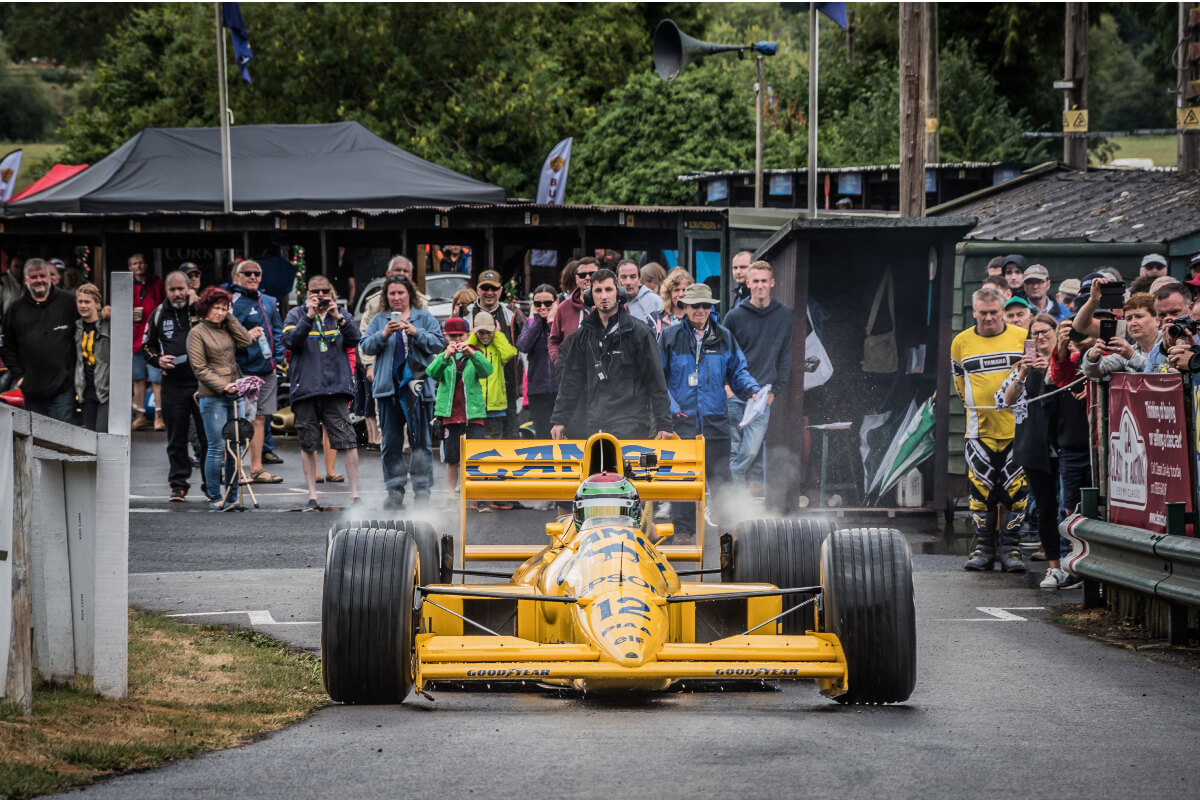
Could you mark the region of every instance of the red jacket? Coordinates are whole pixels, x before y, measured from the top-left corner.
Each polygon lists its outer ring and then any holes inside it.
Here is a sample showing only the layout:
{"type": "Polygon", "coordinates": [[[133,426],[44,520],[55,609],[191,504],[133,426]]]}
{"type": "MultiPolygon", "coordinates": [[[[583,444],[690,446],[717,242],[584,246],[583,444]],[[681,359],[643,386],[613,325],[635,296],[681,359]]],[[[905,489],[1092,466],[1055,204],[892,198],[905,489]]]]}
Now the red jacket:
{"type": "Polygon", "coordinates": [[[146,330],[152,313],[165,299],[165,293],[162,281],[157,278],[153,278],[145,283],[133,282],[133,308],[141,307],[143,311],[142,320],[134,323],[133,332],[133,354],[139,353],[143,348],[146,330]]]}
{"type": "Polygon", "coordinates": [[[548,345],[551,364],[557,364],[559,347],[564,339],[578,328],[587,311],[582,301],[582,293],[580,289],[575,289],[567,299],[559,303],[555,316],[552,322],[548,345]]]}
{"type": "Polygon", "coordinates": [[[1082,356],[1081,352],[1071,353],[1064,359],[1059,357],[1059,350],[1056,348],[1051,359],[1050,372],[1050,381],[1058,388],[1064,387],[1077,380],[1082,376],[1079,367],[1082,356]]]}

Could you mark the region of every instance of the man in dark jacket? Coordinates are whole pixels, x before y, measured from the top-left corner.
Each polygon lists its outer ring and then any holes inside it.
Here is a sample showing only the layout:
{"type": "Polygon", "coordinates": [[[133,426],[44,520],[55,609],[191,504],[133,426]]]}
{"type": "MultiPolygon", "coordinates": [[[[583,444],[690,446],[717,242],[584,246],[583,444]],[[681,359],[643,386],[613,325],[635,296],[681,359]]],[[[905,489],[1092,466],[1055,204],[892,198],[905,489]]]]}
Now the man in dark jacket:
{"type": "Polygon", "coordinates": [[[587,410],[588,432],[605,431],[623,439],[638,439],[653,436],[662,439],[671,438],[670,401],[657,345],[651,328],[636,321],[620,307],[616,275],[611,270],[601,269],[592,277],[590,295],[595,312],[584,318],[563,366],[562,379],[551,420],[551,438],[562,439],[577,403],[582,400],[587,410]]]}
{"type": "Polygon", "coordinates": [[[728,415],[731,423],[732,445],[731,471],[734,484],[739,487],[744,485],[751,466],[757,459],[765,438],[774,397],[784,391],[790,375],[792,355],[793,318],[791,309],[772,299],[771,292],[775,284],[771,265],[765,261],[755,261],[748,269],[747,285],[750,291],[750,298],[739,303],[724,319],[724,323],[744,352],[750,373],[761,387],[770,384],[766,410],[742,430],[737,427],[744,412],[745,404],[737,397],[729,396],[728,415]]]}
{"type": "MultiPolygon", "coordinates": [[[[662,361],[671,398],[674,430],[681,438],[692,439],[702,434],[705,439],[705,476],[714,498],[720,498],[731,480],[730,467],[731,444],[725,387],[730,386],[736,397],[751,399],[761,388],[748,371],[743,353],[731,333],[713,319],[712,310],[716,304],[709,286],[701,283],[688,286],[681,301],[686,309],[684,322],[663,329],[660,344],[662,361]]],[[[687,535],[695,532],[695,516],[689,503],[670,504],[676,533],[687,535]]],[[[709,523],[715,519],[710,512],[709,523]]]]}
{"type": "Polygon", "coordinates": [[[353,507],[361,503],[358,493],[358,457],[356,435],[349,417],[349,403],[355,392],[347,351],[360,342],[360,333],[350,313],[336,304],[332,297],[332,285],[324,275],[315,275],[308,280],[306,303],[290,310],[283,326],[283,344],[292,354],[289,370],[290,394],[308,493],[307,510],[320,509],[316,490],[317,452],[322,449],[322,427],[328,434],[331,448],[343,452],[353,507]]]}
{"type": "Polygon", "coordinates": [[[75,322],[79,316],[73,295],[53,286],[50,277],[51,266],[45,260],[34,258],[24,263],[25,291],[5,309],[3,321],[3,344],[0,348],[0,359],[17,380],[16,386],[21,389],[27,410],[67,422],[73,422],[76,410],[75,380],[75,322]]]}
{"type": "Polygon", "coordinates": [[[188,331],[200,322],[193,305],[188,302],[191,294],[187,273],[175,270],[165,277],[166,299],[150,315],[145,332],[143,355],[146,361],[162,371],[162,407],[159,411],[166,425],[167,449],[169,468],[170,502],[185,502],[193,467],[188,452],[190,422],[194,421],[202,453],[207,447],[203,421],[194,397],[197,390],[197,380],[186,357],[188,331]]]}

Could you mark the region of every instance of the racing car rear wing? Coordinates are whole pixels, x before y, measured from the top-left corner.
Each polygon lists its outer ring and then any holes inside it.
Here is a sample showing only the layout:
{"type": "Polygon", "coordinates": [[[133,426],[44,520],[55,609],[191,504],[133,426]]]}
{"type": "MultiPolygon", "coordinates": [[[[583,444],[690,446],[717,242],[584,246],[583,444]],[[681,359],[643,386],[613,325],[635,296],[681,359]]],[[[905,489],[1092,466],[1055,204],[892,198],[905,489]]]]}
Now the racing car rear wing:
{"type": "MultiPolygon", "coordinates": [[[[539,544],[487,545],[466,543],[466,506],[471,502],[519,500],[572,502],[582,479],[601,471],[621,472],[634,483],[642,500],[704,503],[704,439],[636,440],[618,441],[612,434],[596,433],[587,440],[500,440],[460,439],[460,552],[464,564],[468,561],[501,561],[524,560],[540,552],[546,546],[539,529],[539,544]]],[[[696,545],[667,545],[661,548],[671,559],[701,562],[703,554],[703,507],[697,517],[696,545]]]]}

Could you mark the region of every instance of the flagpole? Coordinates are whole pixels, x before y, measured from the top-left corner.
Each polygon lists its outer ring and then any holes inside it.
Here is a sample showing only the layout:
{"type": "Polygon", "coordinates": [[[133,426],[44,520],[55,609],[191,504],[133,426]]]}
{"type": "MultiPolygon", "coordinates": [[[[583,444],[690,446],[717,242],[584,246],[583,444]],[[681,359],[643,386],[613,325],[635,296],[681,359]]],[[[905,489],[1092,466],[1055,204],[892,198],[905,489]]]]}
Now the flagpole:
{"type": "Polygon", "coordinates": [[[809,47],[810,63],[808,126],[808,139],[807,218],[814,220],[817,216],[817,131],[818,97],[818,14],[815,2],[810,2],[809,18],[810,26],[810,43],[809,47]]]}
{"type": "Polygon", "coordinates": [[[227,84],[226,51],[221,2],[214,3],[216,12],[217,58],[219,78],[219,105],[223,190],[223,208],[226,213],[232,212],[232,184],[227,84]]]}

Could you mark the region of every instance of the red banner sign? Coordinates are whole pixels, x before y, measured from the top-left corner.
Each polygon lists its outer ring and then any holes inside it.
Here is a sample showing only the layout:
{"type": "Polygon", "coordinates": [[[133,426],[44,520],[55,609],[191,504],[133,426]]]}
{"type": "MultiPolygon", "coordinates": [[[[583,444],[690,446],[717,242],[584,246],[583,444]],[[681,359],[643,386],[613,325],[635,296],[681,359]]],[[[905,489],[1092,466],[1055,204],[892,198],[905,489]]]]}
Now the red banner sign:
{"type": "Polygon", "coordinates": [[[1108,456],[1110,521],[1159,533],[1166,531],[1166,502],[1182,502],[1191,505],[1189,444],[1186,432],[1182,382],[1180,374],[1149,374],[1113,373],[1109,390],[1109,439],[1108,456]]]}

